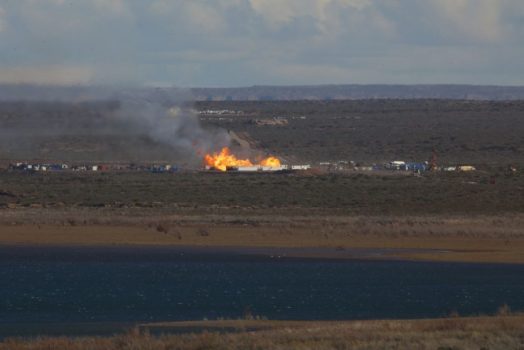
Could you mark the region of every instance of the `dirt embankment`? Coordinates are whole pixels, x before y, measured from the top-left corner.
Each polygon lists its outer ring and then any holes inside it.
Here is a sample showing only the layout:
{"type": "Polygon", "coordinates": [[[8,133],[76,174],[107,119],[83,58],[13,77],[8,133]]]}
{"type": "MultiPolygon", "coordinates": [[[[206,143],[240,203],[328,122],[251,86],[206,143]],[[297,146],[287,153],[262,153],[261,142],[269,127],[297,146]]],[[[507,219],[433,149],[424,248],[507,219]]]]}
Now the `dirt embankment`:
{"type": "Polygon", "coordinates": [[[491,217],[446,217],[442,216],[410,217],[399,217],[288,216],[259,213],[245,213],[241,216],[220,214],[192,215],[177,213],[156,213],[152,211],[107,212],[103,210],[77,210],[51,211],[44,209],[4,211],[0,217],[0,245],[81,245],[85,246],[116,245],[143,245],[254,248],[289,248],[288,255],[325,258],[363,258],[360,254],[353,254],[356,249],[377,249],[382,251],[376,258],[394,258],[439,261],[524,263],[524,215],[514,215],[491,217]]]}

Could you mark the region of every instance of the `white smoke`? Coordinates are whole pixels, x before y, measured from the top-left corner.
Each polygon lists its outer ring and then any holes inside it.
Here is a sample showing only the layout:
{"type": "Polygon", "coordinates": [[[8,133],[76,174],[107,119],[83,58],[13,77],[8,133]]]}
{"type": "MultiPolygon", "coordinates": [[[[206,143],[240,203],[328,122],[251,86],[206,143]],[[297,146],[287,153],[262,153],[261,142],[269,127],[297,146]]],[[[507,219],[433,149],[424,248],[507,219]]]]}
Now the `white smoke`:
{"type": "Polygon", "coordinates": [[[117,97],[120,103],[120,107],[117,112],[117,116],[123,124],[127,124],[129,130],[147,134],[152,140],[172,147],[173,149],[198,156],[229,144],[229,136],[225,130],[207,130],[203,129],[193,108],[192,99],[187,91],[180,89],[157,89],[152,92],[135,95],[124,94],[117,97]]]}
{"type": "Polygon", "coordinates": [[[181,161],[194,164],[201,161],[203,154],[211,152],[229,144],[229,135],[225,130],[217,129],[209,130],[202,127],[194,109],[193,99],[189,90],[170,88],[161,89],[145,88],[71,87],[18,86],[0,86],[0,109],[5,109],[5,116],[11,113],[20,114],[19,122],[0,118],[0,150],[4,150],[4,156],[20,154],[19,150],[23,150],[23,156],[33,155],[38,158],[43,148],[49,148],[49,157],[60,159],[60,152],[54,149],[55,145],[75,146],[79,142],[83,143],[81,148],[100,146],[100,151],[77,153],[78,157],[89,159],[102,155],[104,159],[133,160],[158,159],[181,161]],[[101,140],[105,145],[96,145],[97,140],[101,140]],[[43,143],[51,146],[42,148],[43,143]]]}

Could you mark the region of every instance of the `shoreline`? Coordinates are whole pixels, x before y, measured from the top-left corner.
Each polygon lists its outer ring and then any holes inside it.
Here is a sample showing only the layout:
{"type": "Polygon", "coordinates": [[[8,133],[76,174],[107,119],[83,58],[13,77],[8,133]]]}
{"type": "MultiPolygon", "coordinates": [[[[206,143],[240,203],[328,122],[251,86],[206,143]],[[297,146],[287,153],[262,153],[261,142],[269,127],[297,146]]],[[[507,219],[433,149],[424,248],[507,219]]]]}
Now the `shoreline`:
{"type": "Polygon", "coordinates": [[[66,247],[75,248],[92,248],[103,247],[122,250],[133,248],[149,249],[156,247],[162,249],[198,251],[212,253],[223,253],[252,256],[261,255],[281,257],[338,260],[358,259],[367,260],[398,260],[448,262],[524,264],[524,236],[498,237],[465,237],[445,234],[441,235],[411,234],[402,236],[397,234],[364,234],[356,232],[347,233],[343,226],[334,228],[328,233],[317,231],[315,227],[309,229],[299,226],[259,225],[261,226],[195,224],[179,225],[161,230],[157,227],[118,225],[98,225],[64,226],[44,224],[40,225],[0,225],[0,246],[54,248],[66,247]]]}
{"type": "MultiPolygon", "coordinates": [[[[292,348],[344,348],[349,347],[357,349],[386,348],[420,349],[422,345],[426,348],[482,348],[486,346],[496,348],[519,348],[523,345],[524,318],[522,314],[502,314],[491,316],[481,316],[423,319],[352,320],[340,321],[282,321],[249,319],[229,320],[171,322],[142,324],[101,336],[79,335],[75,336],[51,335],[35,337],[11,336],[0,339],[0,350],[12,350],[34,348],[73,349],[77,350],[98,349],[121,349],[124,344],[137,349],[172,348],[192,350],[205,348],[212,349],[234,349],[257,348],[271,349],[292,348]]],[[[91,323],[82,326],[97,327],[91,323]]]]}
{"type": "Polygon", "coordinates": [[[424,250],[420,249],[364,248],[351,248],[345,249],[314,247],[305,248],[275,247],[223,246],[141,245],[78,245],[64,244],[56,245],[0,244],[0,261],[33,261],[56,262],[70,261],[79,262],[124,262],[128,261],[139,262],[199,262],[203,261],[218,262],[324,262],[374,261],[409,262],[418,262],[414,260],[403,259],[396,254],[437,253],[430,249],[424,250]]]}

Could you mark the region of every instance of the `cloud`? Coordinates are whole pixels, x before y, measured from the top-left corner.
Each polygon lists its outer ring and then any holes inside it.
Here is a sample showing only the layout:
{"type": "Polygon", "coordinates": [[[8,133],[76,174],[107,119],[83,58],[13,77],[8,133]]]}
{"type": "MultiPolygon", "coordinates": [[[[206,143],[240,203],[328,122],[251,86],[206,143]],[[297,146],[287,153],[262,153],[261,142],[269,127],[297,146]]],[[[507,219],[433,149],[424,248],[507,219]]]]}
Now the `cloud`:
{"type": "Polygon", "coordinates": [[[7,27],[6,16],[5,10],[1,7],[0,8],[0,33],[4,31],[7,27]]]}
{"type": "Polygon", "coordinates": [[[320,32],[325,34],[331,31],[340,29],[340,15],[351,14],[364,10],[372,5],[371,0],[289,0],[285,1],[273,0],[249,0],[254,11],[265,20],[270,27],[274,29],[278,29],[298,21],[303,17],[313,22],[315,26],[320,32]]]}
{"type": "Polygon", "coordinates": [[[430,3],[435,9],[438,14],[442,17],[442,21],[438,22],[450,36],[460,34],[465,35],[466,38],[476,40],[492,42],[503,39],[505,35],[502,19],[502,10],[504,6],[504,1],[482,0],[432,0],[430,3]]]}
{"type": "Polygon", "coordinates": [[[29,84],[52,85],[65,85],[88,84],[92,81],[93,71],[89,67],[61,66],[33,66],[25,67],[19,66],[7,68],[0,68],[0,84],[29,84]]]}
{"type": "Polygon", "coordinates": [[[194,26],[201,30],[208,32],[222,32],[227,25],[224,20],[224,17],[220,15],[220,13],[216,11],[216,8],[194,1],[188,2],[182,6],[180,6],[181,14],[186,19],[190,22],[190,25],[194,26]]]}
{"type": "MultiPolygon", "coordinates": [[[[381,77],[390,82],[426,82],[451,78],[455,81],[505,83],[524,82],[520,60],[522,56],[524,31],[524,2],[520,0],[222,0],[81,0],[0,0],[0,48],[2,55],[1,70],[13,78],[14,71],[20,73],[24,81],[31,79],[23,71],[64,67],[64,71],[76,66],[75,81],[87,81],[144,84],[148,82],[184,85],[227,85],[273,83],[379,82],[381,77]],[[500,61],[505,62],[505,67],[500,67],[500,61]]],[[[34,75],[39,81],[52,80],[43,73],[34,75]]]]}
{"type": "Polygon", "coordinates": [[[313,20],[322,22],[329,19],[328,8],[332,6],[360,10],[371,5],[370,0],[289,0],[285,1],[275,0],[249,0],[253,9],[268,21],[277,25],[292,21],[294,19],[305,16],[312,18],[313,20]]]}
{"type": "Polygon", "coordinates": [[[96,10],[97,10],[103,14],[112,16],[123,17],[131,17],[132,13],[124,0],[93,0],[93,4],[96,10]]]}
{"type": "Polygon", "coordinates": [[[179,30],[184,28],[187,33],[213,33],[217,34],[226,30],[229,25],[227,22],[227,12],[240,2],[236,0],[229,1],[223,0],[210,1],[204,0],[180,1],[175,7],[172,1],[166,0],[156,0],[151,3],[149,7],[150,12],[163,21],[169,23],[169,27],[173,30],[179,30]]]}

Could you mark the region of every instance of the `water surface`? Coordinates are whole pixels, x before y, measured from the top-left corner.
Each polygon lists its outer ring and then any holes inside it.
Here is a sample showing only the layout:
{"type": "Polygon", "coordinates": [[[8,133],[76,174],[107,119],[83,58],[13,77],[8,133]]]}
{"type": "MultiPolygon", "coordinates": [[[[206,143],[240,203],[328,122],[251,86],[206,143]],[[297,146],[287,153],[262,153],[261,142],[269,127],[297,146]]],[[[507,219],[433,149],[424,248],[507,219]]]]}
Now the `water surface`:
{"type": "Polygon", "coordinates": [[[0,336],[30,324],[43,325],[86,323],[100,324],[107,323],[130,324],[140,322],[237,318],[249,314],[284,320],[335,320],[389,318],[416,318],[441,317],[455,311],[464,315],[494,313],[500,305],[507,304],[514,310],[524,310],[524,265],[441,263],[397,261],[378,261],[298,259],[278,259],[262,256],[173,250],[165,249],[161,250],[136,248],[121,249],[113,248],[4,248],[0,249],[0,336]]]}

